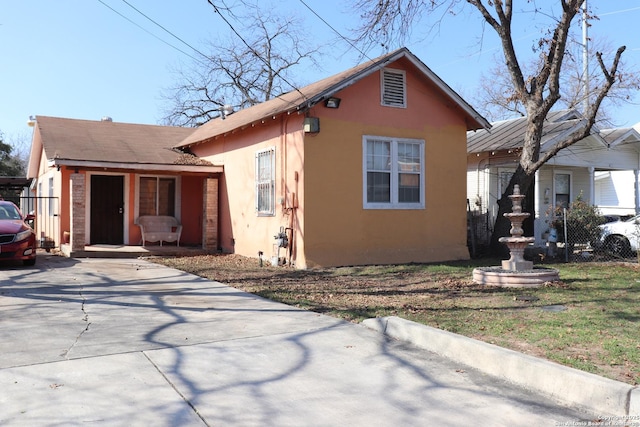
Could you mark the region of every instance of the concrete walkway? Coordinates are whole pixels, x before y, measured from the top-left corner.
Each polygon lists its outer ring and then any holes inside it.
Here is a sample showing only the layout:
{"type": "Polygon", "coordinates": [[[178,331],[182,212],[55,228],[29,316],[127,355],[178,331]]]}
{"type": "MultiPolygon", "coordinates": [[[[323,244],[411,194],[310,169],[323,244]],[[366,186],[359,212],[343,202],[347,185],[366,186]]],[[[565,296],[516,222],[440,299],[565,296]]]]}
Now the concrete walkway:
{"type": "Polygon", "coordinates": [[[70,259],[46,254],[39,257],[35,267],[0,265],[0,426],[98,425],[117,426],[377,426],[543,426],[574,425],[594,419],[595,414],[563,407],[556,401],[512,385],[467,366],[369,328],[265,300],[224,285],[141,260],[131,259],[70,259]]]}

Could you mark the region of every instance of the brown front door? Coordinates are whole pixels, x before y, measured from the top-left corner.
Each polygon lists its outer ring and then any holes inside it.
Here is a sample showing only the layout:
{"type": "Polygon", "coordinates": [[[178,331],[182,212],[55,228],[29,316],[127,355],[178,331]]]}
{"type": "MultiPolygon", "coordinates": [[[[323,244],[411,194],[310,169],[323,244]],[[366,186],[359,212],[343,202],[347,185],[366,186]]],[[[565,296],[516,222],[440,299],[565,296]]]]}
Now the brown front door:
{"type": "Polygon", "coordinates": [[[124,177],[111,175],[91,175],[91,182],[90,233],[90,244],[123,244],[124,224],[124,177]]]}

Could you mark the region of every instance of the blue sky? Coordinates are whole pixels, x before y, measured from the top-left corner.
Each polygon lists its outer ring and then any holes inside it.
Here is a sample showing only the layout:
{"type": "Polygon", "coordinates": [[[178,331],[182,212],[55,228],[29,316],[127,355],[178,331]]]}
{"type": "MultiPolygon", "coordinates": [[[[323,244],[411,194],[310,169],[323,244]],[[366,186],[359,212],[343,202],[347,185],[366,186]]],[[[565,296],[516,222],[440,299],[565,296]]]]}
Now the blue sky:
{"type": "MultiPolygon", "coordinates": [[[[157,39],[159,38],[197,57],[193,51],[139,14],[121,0],[101,0],[156,36],[151,35],[112,11],[98,0],[0,0],[0,129],[8,142],[19,135],[32,134],[26,123],[31,114],[96,120],[109,115],[116,121],[155,124],[160,120],[165,102],[161,97],[162,90],[177,82],[172,70],[178,63],[190,63],[192,59],[157,39]]],[[[455,17],[446,17],[438,31],[427,33],[416,29],[406,45],[448,84],[467,99],[477,90],[480,77],[489,70],[500,45],[491,30],[483,28],[477,14],[468,9],[455,17]]],[[[228,28],[205,0],[127,0],[132,5],[198,50],[206,51],[207,40],[229,34],[228,28]]],[[[624,43],[627,47],[624,57],[629,66],[640,69],[640,38],[634,29],[640,21],[640,0],[589,0],[589,4],[600,18],[589,31],[592,38],[606,38],[615,49],[624,43]]],[[[307,67],[299,70],[298,83],[306,84],[356,65],[359,54],[338,37],[299,0],[288,0],[273,3],[299,16],[314,41],[328,47],[320,60],[323,69],[307,67]]],[[[344,35],[358,24],[356,13],[350,12],[347,0],[305,0],[306,4],[344,35]]],[[[540,36],[539,28],[532,19],[529,4],[519,1],[518,22],[527,22],[516,33],[517,49],[529,54],[532,40],[540,36]]],[[[640,97],[636,95],[634,104],[614,111],[615,118],[620,126],[630,126],[640,121],[640,97]]],[[[370,51],[368,57],[378,56],[383,51],[370,51]]],[[[538,5],[548,4],[551,0],[537,0],[538,5]]],[[[426,19],[424,29],[432,22],[426,19]]]]}

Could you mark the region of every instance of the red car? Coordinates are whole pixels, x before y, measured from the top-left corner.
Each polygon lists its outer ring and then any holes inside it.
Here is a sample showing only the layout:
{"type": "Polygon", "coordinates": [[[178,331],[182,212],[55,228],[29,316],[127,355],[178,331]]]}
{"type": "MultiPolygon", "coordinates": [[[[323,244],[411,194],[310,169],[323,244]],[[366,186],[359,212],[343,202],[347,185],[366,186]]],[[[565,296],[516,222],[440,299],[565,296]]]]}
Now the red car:
{"type": "Polygon", "coordinates": [[[34,230],[25,222],[34,219],[33,215],[23,216],[20,210],[14,203],[0,199],[0,260],[11,260],[22,261],[24,265],[34,265],[36,261],[36,238],[34,230]]]}

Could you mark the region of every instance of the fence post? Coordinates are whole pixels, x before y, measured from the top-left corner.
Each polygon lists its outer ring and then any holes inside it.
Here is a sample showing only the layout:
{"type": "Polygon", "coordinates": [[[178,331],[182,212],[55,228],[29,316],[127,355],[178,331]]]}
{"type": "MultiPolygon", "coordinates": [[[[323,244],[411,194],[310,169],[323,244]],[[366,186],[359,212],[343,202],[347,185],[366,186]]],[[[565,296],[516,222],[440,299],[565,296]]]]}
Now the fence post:
{"type": "Polygon", "coordinates": [[[569,260],[569,252],[568,254],[569,248],[568,236],[567,225],[567,209],[563,207],[563,211],[564,231],[565,253],[565,260],[568,264],[569,260]]]}

